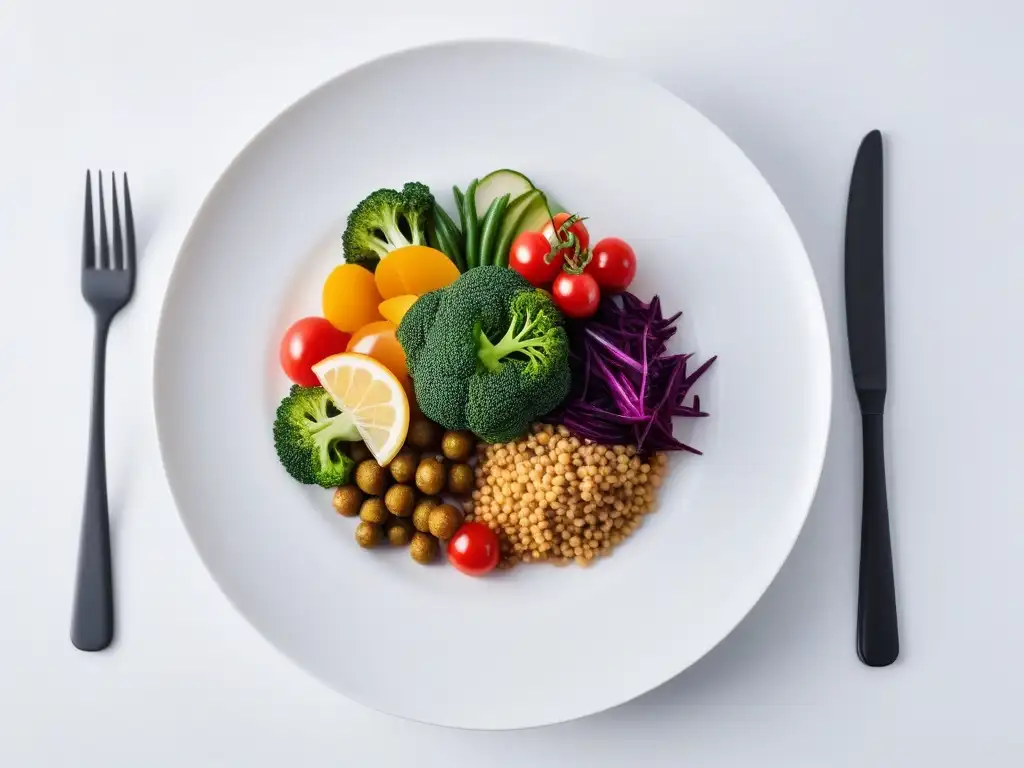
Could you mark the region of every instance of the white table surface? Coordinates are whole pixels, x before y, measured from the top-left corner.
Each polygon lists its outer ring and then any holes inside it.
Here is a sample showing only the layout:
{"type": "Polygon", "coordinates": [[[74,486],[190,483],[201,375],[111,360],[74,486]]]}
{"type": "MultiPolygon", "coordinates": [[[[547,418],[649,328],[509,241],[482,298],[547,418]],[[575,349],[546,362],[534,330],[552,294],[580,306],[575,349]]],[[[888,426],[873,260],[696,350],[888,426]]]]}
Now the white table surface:
{"type": "Polygon", "coordinates": [[[1024,326],[1024,110],[1022,103],[1024,6],[1010,0],[731,0],[472,3],[391,1],[385,9],[334,0],[159,0],[2,0],[0,8],[0,309],[3,408],[0,498],[0,766],[367,766],[538,765],[861,766],[1020,765],[1024,755],[1022,617],[1024,506],[1018,491],[1024,436],[1020,331],[1024,326]],[[796,549],[768,593],[738,629],[700,663],[653,693],[611,712],[567,725],[518,733],[462,733],[398,721],[348,702],[286,661],[232,610],[192,550],[162,477],[151,408],[151,354],[160,302],[180,241],[205,192],[245,141],[291,101],[355,63],[417,42],[481,35],[564,41],[624,58],[693,103],[738,142],[774,186],[806,242],[828,311],[836,374],[833,433],[818,497],[796,549]],[[844,201],[853,157],[861,135],[876,126],[888,133],[890,399],[888,412],[890,492],[903,650],[897,666],[875,671],[858,663],[853,646],[859,508],[859,440],[846,351],[841,278],[844,201]],[[83,171],[88,167],[131,172],[143,269],[136,299],[111,331],[108,376],[108,465],[113,520],[119,628],[117,647],[93,656],[72,649],[68,633],[86,448],[91,327],[77,276],[83,171]]]}

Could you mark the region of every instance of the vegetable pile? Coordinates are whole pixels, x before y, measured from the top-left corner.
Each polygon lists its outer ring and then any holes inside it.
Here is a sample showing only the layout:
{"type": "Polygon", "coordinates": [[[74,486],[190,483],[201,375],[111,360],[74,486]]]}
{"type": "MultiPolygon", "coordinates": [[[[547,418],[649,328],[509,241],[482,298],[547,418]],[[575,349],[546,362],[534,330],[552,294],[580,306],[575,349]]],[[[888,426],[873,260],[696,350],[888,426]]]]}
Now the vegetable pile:
{"type": "Polygon", "coordinates": [[[552,423],[561,423],[578,435],[599,443],[635,445],[639,451],[686,451],[700,455],[699,450],[677,440],[672,433],[672,417],[706,417],[695,394],[691,405],[685,403],[689,390],[716,360],[712,357],[691,372],[686,371],[692,354],[667,354],[667,341],[676,334],[676,324],[681,312],[665,319],[657,295],[647,304],[632,294],[624,291],[619,297],[603,299],[596,315],[588,322],[573,328],[570,347],[573,369],[573,392],[557,412],[550,415],[552,423]]]}
{"type": "Polygon", "coordinates": [[[592,244],[587,219],[564,209],[520,171],[501,169],[452,187],[453,215],[421,180],[373,190],[353,206],[341,237],[341,260],[323,278],[320,314],[299,318],[286,329],[278,345],[278,362],[292,385],[279,404],[273,426],[274,446],[283,469],[299,483],[334,489],[333,503],[340,516],[361,518],[354,536],[364,550],[385,542],[409,548],[413,561],[428,565],[443,551],[458,570],[473,577],[521,562],[593,562],[627,537],[655,507],[655,491],[667,469],[667,452],[701,453],[672,433],[676,418],[707,417],[692,389],[716,358],[694,367],[691,355],[668,352],[680,313],[665,317],[658,295],[646,302],[629,290],[638,269],[636,253],[626,241],[608,235],[592,244]]]}

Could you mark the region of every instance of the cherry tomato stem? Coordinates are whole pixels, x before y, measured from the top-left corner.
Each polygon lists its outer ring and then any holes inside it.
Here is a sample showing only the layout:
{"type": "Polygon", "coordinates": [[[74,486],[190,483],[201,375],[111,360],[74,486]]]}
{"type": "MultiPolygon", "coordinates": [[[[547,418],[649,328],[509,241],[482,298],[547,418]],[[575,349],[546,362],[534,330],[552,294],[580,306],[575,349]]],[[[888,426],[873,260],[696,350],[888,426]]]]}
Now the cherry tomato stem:
{"type": "Polygon", "coordinates": [[[561,212],[554,215],[550,221],[543,227],[542,233],[552,249],[557,243],[563,243],[563,247],[557,250],[554,260],[560,267],[566,260],[573,265],[578,266],[577,260],[580,254],[587,252],[590,244],[590,236],[583,218],[575,214],[561,212]]]}

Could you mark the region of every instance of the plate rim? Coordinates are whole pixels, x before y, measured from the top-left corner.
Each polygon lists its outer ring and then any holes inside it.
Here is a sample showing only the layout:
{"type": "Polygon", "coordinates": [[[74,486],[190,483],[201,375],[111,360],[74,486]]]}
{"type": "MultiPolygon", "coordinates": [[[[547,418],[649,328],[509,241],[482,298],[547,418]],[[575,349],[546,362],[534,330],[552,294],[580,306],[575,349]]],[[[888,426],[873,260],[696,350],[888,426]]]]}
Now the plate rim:
{"type": "Polygon", "coordinates": [[[433,41],[389,50],[333,74],[288,103],[246,140],[220,172],[189,217],[189,223],[175,252],[160,304],[151,361],[153,411],[161,470],[179,519],[199,560],[223,597],[262,641],[304,674],[348,700],[374,711],[403,720],[458,730],[493,732],[527,730],[549,727],[583,719],[617,708],[664,686],[695,665],[729,637],[763,598],[789,559],[805,526],[819,488],[832,430],[834,399],[834,367],[829,326],[819,283],[802,237],[788,210],[769,181],[738,143],[726,132],[692,104],[640,70],[628,60],[567,44],[522,37],[470,36],[440,38],[433,41]],[[668,677],[621,700],[548,721],[504,726],[469,726],[426,719],[391,711],[352,695],[313,673],[289,652],[272,641],[255,625],[227,591],[198,544],[193,530],[184,514],[167,467],[166,427],[157,406],[161,399],[161,378],[158,371],[167,334],[169,301],[181,276],[182,255],[191,247],[203,215],[236,168],[254,147],[300,107],[341,80],[394,59],[442,49],[484,48],[496,45],[547,50],[586,59],[639,79],[689,108],[695,116],[739,153],[779,206],[803,257],[799,262],[804,279],[808,281],[814,301],[810,325],[817,328],[823,345],[822,390],[819,449],[809,457],[812,463],[809,481],[800,494],[801,519],[774,572],[728,630],[668,677]]]}

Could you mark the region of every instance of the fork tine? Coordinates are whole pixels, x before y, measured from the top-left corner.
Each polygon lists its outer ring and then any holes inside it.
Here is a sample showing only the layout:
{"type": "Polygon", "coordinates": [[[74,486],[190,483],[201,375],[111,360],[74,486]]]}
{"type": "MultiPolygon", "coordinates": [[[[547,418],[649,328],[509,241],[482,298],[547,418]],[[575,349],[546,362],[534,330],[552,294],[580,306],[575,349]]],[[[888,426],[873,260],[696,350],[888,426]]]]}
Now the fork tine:
{"type": "Polygon", "coordinates": [[[91,172],[87,170],[85,197],[85,207],[83,233],[82,266],[83,270],[92,269],[95,265],[95,245],[93,215],[91,188],[91,172]]]}
{"type": "Polygon", "coordinates": [[[112,171],[111,176],[112,204],[113,254],[112,269],[121,270],[125,268],[119,210],[116,182],[116,177],[112,171]]]}
{"type": "Polygon", "coordinates": [[[125,210],[125,233],[126,243],[125,260],[124,267],[130,274],[134,275],[136,264],[136,251],[134,221],[127,174],[123,173],[123,191],[125,210]]]}
{"type": "Polygon", "coordinates": [[[106,220],[102,172],[98,173],[100,230],[100,254],[97,267],[101,269],[110,269],[110,253],[106,220]]]}

